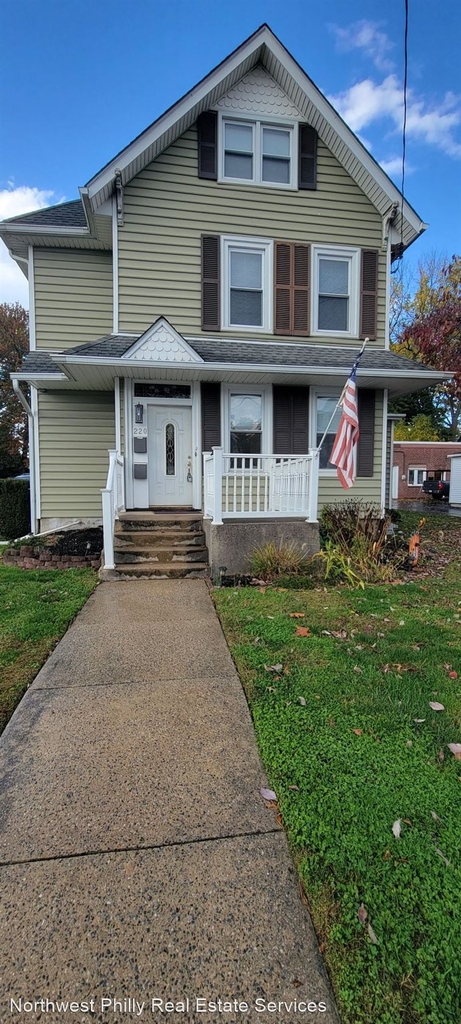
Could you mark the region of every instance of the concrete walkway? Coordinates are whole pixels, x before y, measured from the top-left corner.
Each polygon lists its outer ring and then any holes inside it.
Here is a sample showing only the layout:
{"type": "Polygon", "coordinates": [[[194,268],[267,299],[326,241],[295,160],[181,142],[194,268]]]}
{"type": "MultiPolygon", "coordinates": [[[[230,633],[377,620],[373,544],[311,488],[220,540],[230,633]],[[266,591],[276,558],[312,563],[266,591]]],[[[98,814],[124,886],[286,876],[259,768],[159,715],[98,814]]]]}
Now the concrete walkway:
{"type": "Polygon", "coordinates": [[[312,1019],[337,1024],[333,1000],[282,830],[258,793],[265,780],[245,699],[204,580],[111,582],[97,588],[26,694],[0,741],[0,769],[3,777],[0,825],[0,1021],[78,1022],[171,1021],[291,1024],[312,1019]],[[219,999],[229,1001],[228,1009],[207,1007],[219,999]],[[76,1008],[58,1008],[57,1000],[79,1003],[76,1008]],[[281,1002],[292,1006],[257,1009],[281,1002]],[[169,1012],[164,1001],[181,1005],[169,1012]]]}

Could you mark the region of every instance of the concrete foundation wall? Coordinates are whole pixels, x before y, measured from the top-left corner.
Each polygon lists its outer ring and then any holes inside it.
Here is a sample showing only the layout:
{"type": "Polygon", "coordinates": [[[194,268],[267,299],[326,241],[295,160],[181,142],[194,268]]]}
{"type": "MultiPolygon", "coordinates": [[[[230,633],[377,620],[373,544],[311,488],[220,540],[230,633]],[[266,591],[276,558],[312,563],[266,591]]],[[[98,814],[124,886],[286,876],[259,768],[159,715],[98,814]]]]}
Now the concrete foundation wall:
{"type": "Polygon", "coordinates": [[[319,551],[319,536],[318,525],[309,523],[299,519],[279,519],[244,521],[227,520],[222,526],[213,525],[210,520],[204,519],[203,524],[209,555],[212,577],[219,576],[219,566],[225,566],[227,575],[250,573],[249,563],[254,550],[270,542],[292,544],[296,544],[307,557],[319,551]]]}

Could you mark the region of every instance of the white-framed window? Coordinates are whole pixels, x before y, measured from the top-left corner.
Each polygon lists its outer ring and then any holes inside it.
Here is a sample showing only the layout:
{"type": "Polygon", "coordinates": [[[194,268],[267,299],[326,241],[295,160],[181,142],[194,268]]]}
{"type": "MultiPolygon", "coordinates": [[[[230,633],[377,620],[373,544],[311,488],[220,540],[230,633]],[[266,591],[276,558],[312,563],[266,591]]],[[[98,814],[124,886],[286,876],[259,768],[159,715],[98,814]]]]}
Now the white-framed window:
{"type": "Polygon", "coordinates": [[[263,396],[261,392],[247,393],[231,391],[229,395],[229,424],[230,452],[237,454],[262,454],[263,406],[263,396]]]}
{"type": "MultiPolygon", "coordinates": [[[[263,454],[269,450],[269,440],[272,436],[272,405],[270,393],[271,389],[264,386],[250,385],[222,385],[222,419],[221,423],[223,443],[226,452],[244,455],[250,454],[257,455],[263,454]]],[[[244,463],[247,469],[250,463],[245,458],[244,463]]]]}
{"type": "Polygon", "coordinates": [[[329,458],[333,445],[341,415],[341,409],[336,408],[341,393],[339,389],[330,388],[326,387],[322,389],[311,389],[310,411],[311,409],[310,437],[313,438],[312,444],[317,448],[326,430],[328,430],[320,451],[319,470],[322,475],[336,474],[336,467],[329,462],[329,458]]]}
{"type": "Polygon", "coordinates": [[[272,242],[268,240],[231,237],[222,237],[222,319],[223,327],[268,332],[272,331],[272,242]]]}
{"type": "Polygon", "coordinates": [[[346,247],[312,246],[312,334],[317,335],[338,336],[357,336],[359,328],[359,282],[360,252],[358,248],[346,247]]]}
{"type": "Polygon", "coordinates": [[[297,184],[297,139],[296,124],[288,122],[258,119],[222,117],[221,121],[219,163],[219,181],[239,183],[249,182],[253,184],[281,188],[295,188],[297,184]]]}
{"type": "Polygon", "coordinates": [[[408,486],[422,486],[422,485],[426,478],[427,473],[425,467],[412,467],[408,469],[408,481],[407,479],[408,486]]]}

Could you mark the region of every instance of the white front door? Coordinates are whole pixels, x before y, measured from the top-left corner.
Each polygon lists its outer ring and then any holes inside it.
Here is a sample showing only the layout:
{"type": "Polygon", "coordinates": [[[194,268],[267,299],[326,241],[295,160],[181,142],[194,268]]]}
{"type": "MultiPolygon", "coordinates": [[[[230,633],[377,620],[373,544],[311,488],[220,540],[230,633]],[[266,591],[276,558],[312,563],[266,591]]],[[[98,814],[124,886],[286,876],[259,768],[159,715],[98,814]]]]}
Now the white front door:
{"type": "Polygon", "coordinates": [[[192,411],[190,406],[161,406],[148,404],[148,433],[149,441],[148,462],[149,506],[192,506],[193,496],[192,463],[192,411]]]}

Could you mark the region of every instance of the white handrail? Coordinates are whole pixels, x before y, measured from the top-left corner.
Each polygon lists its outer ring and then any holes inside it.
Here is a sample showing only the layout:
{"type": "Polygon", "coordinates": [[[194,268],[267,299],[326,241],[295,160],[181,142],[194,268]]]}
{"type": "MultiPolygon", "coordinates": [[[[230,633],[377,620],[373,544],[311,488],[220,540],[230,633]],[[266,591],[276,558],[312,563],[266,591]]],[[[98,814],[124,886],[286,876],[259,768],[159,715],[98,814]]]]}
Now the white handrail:
{"type": "Polygon", "coordinates": [[[124,506],[124,460],[122,455],[115,450],[109,450],[109,466],[106,487],[101,490],[102,504],[103,534],[104,568],[109,569],[115,569],[114,546],[114,524],[119,512],[124,506]]]}
{"type": "Polygon", "coordinates": [[[319,461],[319,453],[315,448],[303,455],[225,453],[222,447],[214,447],[212,453],[203,454],[204,484],[204,514],[216,525],[222,524],[223,518],[249,518],[292,517],[305,516],[308,522],[317,522],[319,461]]]}

